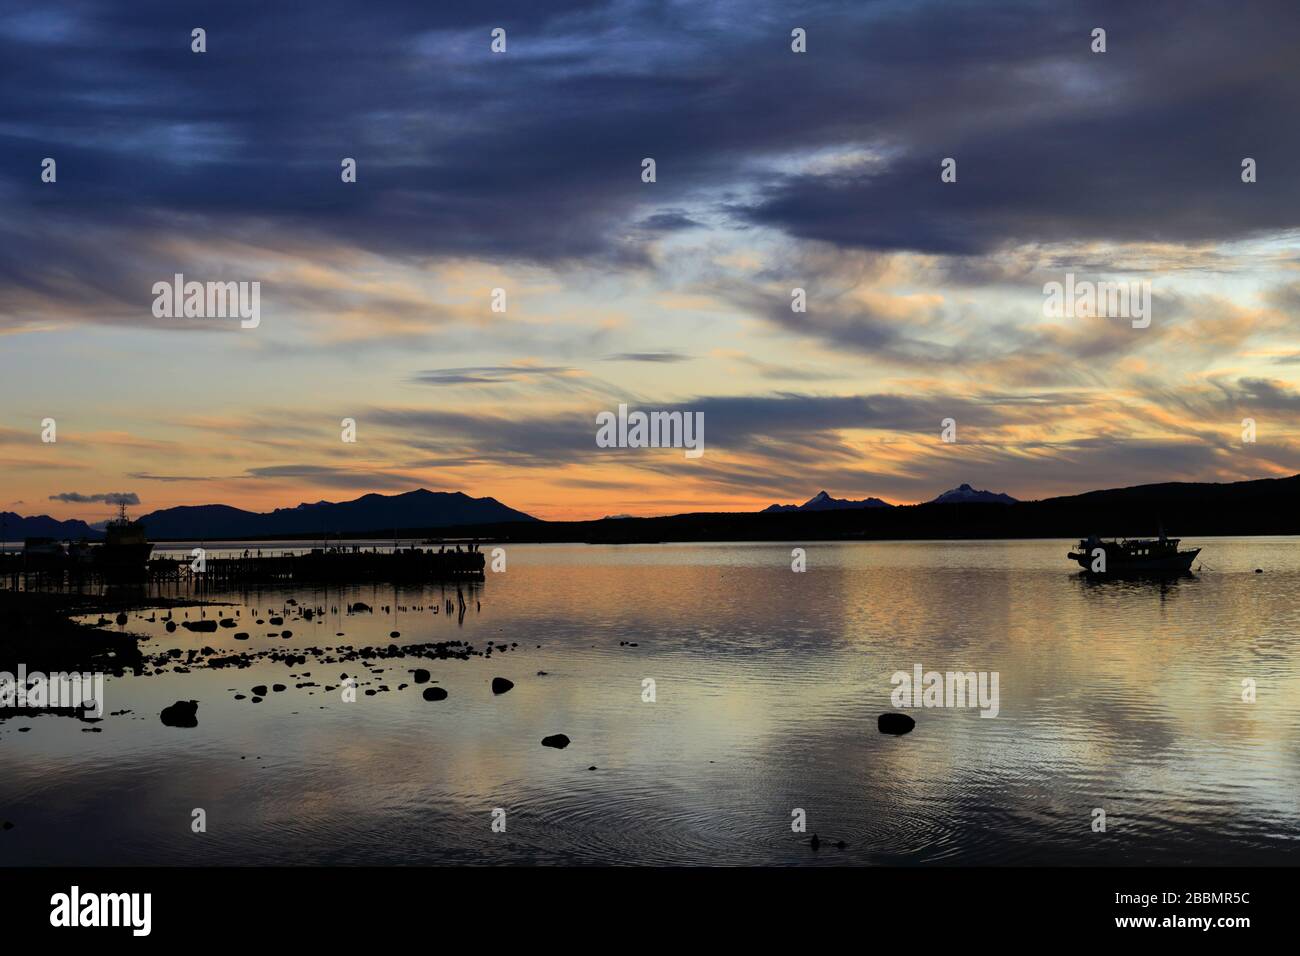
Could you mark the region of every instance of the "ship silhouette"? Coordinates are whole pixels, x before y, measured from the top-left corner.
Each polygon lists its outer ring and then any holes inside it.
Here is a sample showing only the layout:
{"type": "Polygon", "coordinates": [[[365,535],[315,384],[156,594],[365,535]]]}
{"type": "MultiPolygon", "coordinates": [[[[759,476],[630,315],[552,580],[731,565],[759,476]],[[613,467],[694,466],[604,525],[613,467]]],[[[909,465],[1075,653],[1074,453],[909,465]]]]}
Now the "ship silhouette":
{"type": "Polygon", "coordinates": [[[1087,573],[1102,576],[1112,576],[1128,574],[1183,574],[1189,572],[1192,562],[1200,552],[1200,548],[1182,550],[1178,548],[1181,539],[1167,537],[1162,529],[1157,539],[1115,539],[1107,542],[1094,535],[1080,540],[1077,551],[1070,551],[1066,557],[1077,562],[1087,573]]]}
{"type": "Polygon", "coordinates": [[[108,577],[117,577],[143,575],[146,570],[154,545],[147,540],[143,524],[138,521],[130,521],[127,516],[125,503],[119,503],[119,516],[105,525],[105,541],[100,545],[89,548],[90,561],[96,569],[108,577]]]}

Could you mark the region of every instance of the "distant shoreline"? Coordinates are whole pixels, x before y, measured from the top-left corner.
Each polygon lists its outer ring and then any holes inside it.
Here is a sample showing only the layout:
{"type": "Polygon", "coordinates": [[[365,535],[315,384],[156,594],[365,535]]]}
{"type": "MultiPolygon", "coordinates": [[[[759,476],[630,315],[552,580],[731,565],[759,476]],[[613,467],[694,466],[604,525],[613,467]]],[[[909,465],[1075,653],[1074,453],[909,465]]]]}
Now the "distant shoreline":
{"type": "MultiPolygon", "coordinates": [[[[142,521],[153,542],[326,542],[439,540],[505,543],[618,543],[871,540],[875,541],[1079,539],[1094,534],[1104,537],[1155,537],[1162,532],[1177,538],[1300,534],[1300,477],[1296,476],[1227,483],[1165,483],[1089,492],[1078,495],[1009,503],[977,502],[932,502],[914,505],[769,512],[704,512],[652,517],[620,517],[579,521],[509,520],[401,525],[404,509],[390,509],[383,526],[343,531],[328,527],[287,533],[249,532],[242,519],[223,521],[219,516],[200,523],[195,533],[163,535],[149,533],[148,517],[142,521]]],[[[456,499],[486,503],[511,515],[521,515],[491,499],[469,499],[457,493],[456,499]]],[[[392,503],[432,494],[418,491],[386,500],[392,503]]]]}
{"type": "MultiPolygon", "coordinates": [[[[1056,539],[1075,540],[1094,534],[1105,537],[1156,537],[1162,530],[1172,538],[1300,535],[1300,475],[1287,478],[1222,484],[1169,483],[1091,492],[1081,495],[1015,503],[943,503],[821,511],[700,513],[646,518],[606,518],[589,521],[534,521],[390,529],[378,532],[328,535],[329,539],[435,539],[506,543],[629,543],[864,540],[883,541],[1056,539]]],[[[275,539],[302,541],[321,540],[324,534],[275,539]]]]}
{"type": "MultiPolygon", "coordinates": [[[[399,534],[395,540],[400,546],[435,547],[443,543],[451,545],[473,541],[483,545],[507,544],[568,545],[710,544],[782,544],[803,542],[842,543],[890,543],[1032,541],[1056,541],[1068,543],[1078,540],[1082,535],[1045,535],[933,537],[811,537],[807,536],[738,538],[688,538],[617,540],[554,539],[532,540],[522,537],[488,537],[476,535],[445,535],[432,545],[422,545],[422,539],[427,536],[422,534],[399,534]]],[[[1300,531],[1274,532],[1228,532],[1208,534],[1169,534],[1180,539],[1300,537],[1300,531]]],[[[260,543],[319,547],[323,536],[305,537],[256,538],[260,543]]],[[[364,542],[390,543],[394,540],[391,536],[360,534],[328,537],[329,544],[364,542]]],[[[252,539],[238,538],[223,539],[213,538],[202,542],[211,548],[225,548],[254,543],[252,539]]],[[[1136,539],[1156,536],[1148,533],[1106,533],[1100,537],[1136,539]]],[[[161,546],[196,543],[194,539],[166,539],[153,542],[161,546]]],[[[21,542],[0,542],[0,545],[21,547],[21,542]]]]}

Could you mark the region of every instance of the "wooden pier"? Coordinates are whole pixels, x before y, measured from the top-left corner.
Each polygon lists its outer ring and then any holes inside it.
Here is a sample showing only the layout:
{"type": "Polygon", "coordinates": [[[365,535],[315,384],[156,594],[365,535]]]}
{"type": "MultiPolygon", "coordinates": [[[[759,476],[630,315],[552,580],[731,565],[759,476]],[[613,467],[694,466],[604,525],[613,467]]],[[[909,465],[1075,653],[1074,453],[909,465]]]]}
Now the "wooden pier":
{"type": "Polygon", "coordinates": [[[0,554],[0,579],[9,588],[61,590],[116,583],[176,583],[206,590],[277,584],[419,583],[453,581],[483,581],[486,557],[474,545],[449,548],[402,548],[384,551],[354,547],[315,548],[307,552],[267,555],[245,551],[241,555],[219,556],[206,555],[201,563],[189,556],[153,558],[141,568],[100,568],[90,564],[71,562],[29,562],[20,554],[0,554]]]}

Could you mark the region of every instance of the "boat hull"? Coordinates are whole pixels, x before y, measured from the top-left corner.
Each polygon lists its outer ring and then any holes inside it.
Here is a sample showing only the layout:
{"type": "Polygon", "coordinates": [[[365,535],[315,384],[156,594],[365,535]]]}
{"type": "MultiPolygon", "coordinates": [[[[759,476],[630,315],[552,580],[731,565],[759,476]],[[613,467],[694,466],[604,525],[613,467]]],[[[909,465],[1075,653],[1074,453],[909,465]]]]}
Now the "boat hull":
{"type": "Polygon", "coordinates": [[[100,546],[92,552],[92,563],[96,570],[108,577],[132,577],[145,575],[154,545],[149,542],[100,546]]]}
{"type": "Polygon", "coordinates": [[[1189,573],[1191,565],[1202,549],[1197,548],[1177,552],[1176,554],[1127,559],[1108,553],[1105,572],[1094,572],[1092,568],[1093,558],[1090,554],[1070,552],[1068,557],[1080,565],[1087,574],[1099,577],[1113,577],[1131,574],[1136,575],[1168,574],[1172,575],[1189,573]]]}

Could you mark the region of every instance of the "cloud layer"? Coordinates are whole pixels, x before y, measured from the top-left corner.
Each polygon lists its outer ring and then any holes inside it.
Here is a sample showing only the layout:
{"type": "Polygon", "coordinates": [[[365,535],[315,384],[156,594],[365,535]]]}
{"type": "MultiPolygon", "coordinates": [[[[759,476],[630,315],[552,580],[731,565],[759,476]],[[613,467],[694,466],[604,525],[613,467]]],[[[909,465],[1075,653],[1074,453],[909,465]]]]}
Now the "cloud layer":
{"type": "Polygon", "coordinates": [[[0,464],[13,498],[105,505],[111,495],[50,492],[54,479],[89,487],[148,480],[168,504],[208,499],[266,508],[329,493],[429,486],[489,494],[544,517],[761,505],[827,488],[842,496],[922,500],[963,480],[1026,497],[1149,480],[1239,478],[1300,471],[1297,288],[1300,16],[1288,2],[920,2],[708,3],[563,0],[553,3],[222,3],[195,13],[158,0],[11,5],[0,17],[0,395],[13,416],[0,431],[0,464]],[[705,413],[709,453],[703,462],[594,447],[594,414],[620,404],[705,413]],[[151,316],[152,284],[180,272],[193,279],[261,280],[265,321],[259,330],[151,316]],[[1064,277],[1151,282],[1154,322],[1141,331],[1117,316],[1044,317],[1041,287],[1064,277]],[[58,417],[60,442],[42,446],[36,424],[58,417]],[[790,51],[792,28],[807,30],[807,54],[790,51]],[[207,30],[207,53],[190,52],[193,27],[207,30]],[[342,418],[357,420],[358,442],[340,441],[342,418]],[[57,182],[40,181],[43,158],[57,160],[57,182]],[[495,27],[507,30],[507,53],[488,47],[495,27]],[[938,438],[946,418],[958,422],[957,444],[938,438]],[[343,158],[357,160],[357,182],[341,182],[343,158]],[[656,182],[641,181],[643,158],[656,159],[656,182]],[[956,160],[956,182],[940,180],[943,159],[956,160]],[[1242,442],[1244,418],[1257,422],[1258,441],[1242,442]],[[1106,53],[1091,51],[1096,27],[1106,29],[1106,53]],[[1246,157],[1256,161],[1257,182],[1240,178],[1246,157]],[[509,293],[505,312],[491,308],[494,289],[509,293]]]}

